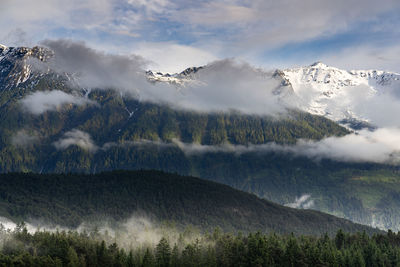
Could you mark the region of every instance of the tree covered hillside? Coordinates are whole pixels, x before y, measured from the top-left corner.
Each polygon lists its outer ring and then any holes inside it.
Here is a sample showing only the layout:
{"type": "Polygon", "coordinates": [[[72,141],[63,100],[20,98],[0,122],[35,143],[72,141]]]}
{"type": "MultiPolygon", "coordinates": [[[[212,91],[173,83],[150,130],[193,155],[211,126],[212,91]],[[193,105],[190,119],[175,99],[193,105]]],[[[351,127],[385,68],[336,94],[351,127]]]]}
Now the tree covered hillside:
{"type": "Polygon", "coordinates": [[[39,219],[46,222],[70,226],[77,226],[83,222],[104,219],[119,221],[124,220],[135,214],[143,214],[156,221],[172,221],[181,226],[192,225],[205,229],[211,229],[218,227],[230,231],[255,231],[284,233],[311,234],[333,233],[339,229],[351,232],[358,231],[377,232],[377,230],[313,210],[299,210],[281,206],[259,198],[254,195],[236,190],[228,186],[196,178],[182,176],[154,171],[115,171],[95,175],[61,174],[57,175],[53,174],[12,173],[0,175],[0,215],[17,220],[39,219]]]}

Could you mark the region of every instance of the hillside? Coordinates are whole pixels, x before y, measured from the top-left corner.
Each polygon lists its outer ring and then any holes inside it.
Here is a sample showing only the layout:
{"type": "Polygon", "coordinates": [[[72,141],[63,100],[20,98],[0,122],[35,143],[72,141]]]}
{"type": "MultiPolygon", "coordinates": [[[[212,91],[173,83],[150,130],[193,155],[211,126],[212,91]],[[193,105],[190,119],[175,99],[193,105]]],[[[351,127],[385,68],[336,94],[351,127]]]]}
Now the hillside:
{"type": "Polygon", "coordinates": [[[340,229],[348,232],[365,231],[371,233],[376,231],[371,228],[316,211],[308,210],[299,210],[281,206],[259,198],[254,195],[236,190],[230,187],[200,179],[153,171],[117,171],[92,175],[74,175],[4,174],[0,175],[0,215],[18,220],[37,219],[62,225],[71,226],[76,226],[83,222],[107,218],[119,221],[128,218],[136,213],[147,216],[154,221],[172,221],[182,226],[190,224],[197,226],[203,229],[212,229],[218,226],[225,230],[234,231],[255,231],[284,233],[311,234],[333,233],[340,229]]]}
{"type": "MultiPolygon", "coordinates": [[[[47,69],[43,70],[33,67],[32,58],[42,62],[52,56],[51,50],[36,48],[3,48],[0,65],[0,172],[73,173],[95,173],[120,169],[131,170],[149,169],[195,176],[219,182],[281,204],[289,204],[308,194],[312,208],[361,223],[388,229],[399,230],[398,216],[400,209],[399,201],[397,196],[400,192],[400,176],[396,167],[379,164],[361,163],[340,163],[329,160],[309,159],[273,149],[274,145],[293,145],[300,140],[320,140],[329,136],[342,136],[349,134],[348,130],[331,120],[299,110],[287,110],[283,114],[267,115],[245,114],[237,111],[223,112],[196,112],[174,108],[165,104],[142,101],[112,89],[79,88],[73,75],[54,73],[47,69]]],[[[297,84],[285,78],[289,72],[276,72],[274,76],[281,85],[277,88],[266,88],[279,94],[282,88],[294,87],[300,83],[310,84],[323,99],[339,99],[333,94],[322,94],[326,91],[337,93],[351,91],[352,86],[360,85],[383,86],[396,83],[397,76],[381,73],[377,76],[360,74],[352,74],[319,64],[292,71],[299,75],[297,84]],[[322,82],[330,75],[331,79],[329,83],[322,82]],[[356,80],[344,82],[351,78],[356,80]]],[[[201,74],[204,68],[193,68],[176,75],[146,73],[151,83],[179,83],[177,90],[201,74]]]]}

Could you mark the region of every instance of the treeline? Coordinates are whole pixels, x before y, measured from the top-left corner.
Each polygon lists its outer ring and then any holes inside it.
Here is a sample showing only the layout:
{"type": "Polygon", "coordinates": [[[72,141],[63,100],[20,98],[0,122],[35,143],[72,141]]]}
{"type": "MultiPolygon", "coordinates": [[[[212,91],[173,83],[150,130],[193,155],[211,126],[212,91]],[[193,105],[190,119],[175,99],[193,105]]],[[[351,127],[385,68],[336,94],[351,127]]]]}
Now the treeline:
{"type": "Polygon", "coordinates": [[[100,232],[54,232],[54,233],[39,231],[32,234],[22,227],[18,227],[12,232],[1,230],[0,266],[7,266],[155,266],[302,266],[398,266],[400,262],[400,233],[396,234],[390,231],[386,234],[376,234],[371,237],[364,233],[349,234],[339,230],[335,236],[331,238],[326,234],[319,237],[269,234],[253,233],[246,235],[239,234],[235,235],[223,233],[217,230],[211,233],[207,233],[189,242],[183,242],[183,237],[172,243],[167,236],[161,238],[157,245],[145,244],[128,248],[119,248],[118,241],[109,236],[105,242],[100,232]]]}

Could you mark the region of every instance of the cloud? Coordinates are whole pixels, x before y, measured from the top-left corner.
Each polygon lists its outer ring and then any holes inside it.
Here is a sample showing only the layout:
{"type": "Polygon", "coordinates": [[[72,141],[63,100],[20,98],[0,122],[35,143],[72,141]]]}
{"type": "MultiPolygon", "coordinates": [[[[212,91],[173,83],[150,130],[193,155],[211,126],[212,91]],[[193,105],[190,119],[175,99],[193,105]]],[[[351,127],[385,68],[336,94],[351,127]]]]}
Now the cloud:
{"type": "MultiPolygon", "coordinates": [[[[143,55],[150,54],[149,58],[158,63],[157,69],[162,70],[174,71],[181,66],[187,67],[195,65],[199,62],[209,62],[208,57],[215,57],[219,58],[232,57],[251,59],[253,64],[258,62],[263,63],[269,59],[265,57],[265,53],[272,53],[279,48],[293,53],[296,47],[290,49],[290,46],[309,42],[309,53],[320,41],[327,42],[332,38],[328,51],[338,51],[338,46],[345,47],[353,45],[355,40],[345,40],[340,34],[362,35],[367,38],[355,42],[372,44],[373,49],[380,49],[381,45],[375,41],[382,38],[373,34],[380,33],[394,43],[398,43],[398,12],[400,8],[400,2],[395,0],[381,0],[377,6],[374,0],[348,0],[328,1],[312,0],[296,1],[288,0],[276,1],[218,0],[214,1],[172,0],[88,0],[84,1],[74,0],[67,1],[63,0],[3,0],[0,12],[0,39],[8,45],[34,45],[40,40],[52,38],[71,38],[77,40],[84,40],[94,46],[108,52],[127,53],[135,47],[143,50],[143,55]],[[164,45],[167,52],[163,53],[159,52],[164,45]],[[18,31],[24,32],[23,39],[18,31]]],[[[395,62],[386,64],[377,60],[385,69],[398,68],[395,62]]],[[[282,58],[276,61],[284,61],[291,56],[282,53],[282,58]]],[[[357,60],[348,60],[346,64],[362,62],[357,60]]],[[[299,63],[297,59],[289,59],[290,64],[299,63]]],[[[343,57],[338,58],[343,61],[343,57]]]]}
{"type": "Polygon", "coordinates": [[[280,113],[284,113],[286,107],[275,93],[281,84],[281,80],[273,77],[273,73],[254,68],[248,64],[230,59],[215,61],[209,64],[195,75],[194,80],[178,90],[175,86],[165,83],[152,84],[148,82],[145,73],[146,62],[142,57],[134,55],[128,57],[103,53],[88,47],[83,43],[79,43],[67,40],[49,40],[42,43],[54,51],[55,56],[47,63],[53,71],[60,73],[74,73],[77,82],[81,87],[88,88],[113,89],[142,101],[169,105],[175,108],[206,112],[214,112],[235,110],[245,113],[266,115],[280,113]]]}
{"type": "Polygon", "coordinates": [[[329,159],[341,162],[364,162],[394,164],[400,164],[400,128],[380,128],[374,131],[363,130],[358,133],[354,133],[339,137],[331,137],[325,138],[319,141],[307,140],[299,140],[295,145],[283,145],[272,142],[264,144],[235,145],[231,144],[209,145],[205,145],[194,143],[185,143],[177,139],[173,139],[170,143],[161,141],[143,140],[105,143],[100,147],[94,144],[89,134],[75,129],[64,134],[63,138],[52,144],[59,150],[65,149],[72,145],[77,145],[91,152],[96,152],[100,150],[106,151],[113,147],[123,148],[129,146],[135,146],[139,147],[148,146],[155,146],[163,149],[177,147],[188,157],[211,153],[227,153],[239,156],[244,154],[253,153],[263,154],[268,153],[278,153],[291,155],[301,157],[307,157],[313,160],[318,161],[322,159],[329,159]]]}
{"type": "Polygon", "coordinates": [[[23,147],[31,145],[39,141],[39,137],[35,134],[30,134],[26,131],[25,130],[21,130],[11,137],[11,141],[12,145],[16,146],[20,146],[23,147]]]}
{"type": "Polygon", "coordinates": [[[142,139],[140,140],[132,141],[128,141],[112,142],[108,142],[104,144],[101,148],[104,152],[114,147],[123,148],[128,146],[143,147],[152,146],[156,146],[160,148],[165,148],[172,147],[176,146],[172,143],[168,143],[164,142],[158,140],[158,141],[142,139]]]}
{"type": "Polygon", "coordinates": [[[172,141],[188,156],[199,154],[210,153],[233,153],[239,155],[249,153],[283,153],[298,156],[307,157],[313,160],[330,159],[342,162],[368,162],[377,163],[400,164],[400,128],[380,128],[374,131],[363,130],[358,133],[354,133],[341,137],[331,137],[325,138],[319,141],[307,140],[300,140],[294,145],[282,145],[271,142],[266,144],[257,145],[251,144],[246,146],[242,145],[223,144],[214,146],[208,145],[182,143],[178,140],[172,141]]]}
{"type": "Polygon", "coordinates": [[[143,93],[142,99],[148,101],[165,102],[175,107],[203,112],[214,112],[235,110],[243,113],[252,114],[270,115],[280,113],[284,113],[286,107],[275,93],[281,84],[281,80],[272,77],[272,73],[254,68],[247,63],[239,62],[229,59],[211,62],[203,69],[197,72],[194,82],[188,84],[177,92],[170,88],[154,87],[150,89],[151,94],[143,93]]]}
{"type": "Polygon", "coordinates": [[[208,51],[190,46],[184,45],[168,42],[161,42],[159,43],[145,43],[138,45],[135,49],[135,53],[136,53],[153,62],[155,62],[149,66],[153,70],[164,72],[174,73],[178,73],[189,67],[205,65],[217,59],[215,55],[213,55],[211,51],[208,51]]]}
{"type": "Polygon", "coordinates": [[[365,94],[357,99],[353,100],[353,104],[355,112],[362,115],[363,117],[368,119],[369,122],[376,126],[381,127],[398,127],[400,124],[400,117],[396,115],[400,113],[400,97],[398,89],[400,89],[400,82],[394,81],[395,85],[391,88],[384,88],[388,90],[386,91],[378,88],[378,92],[376,96],[370,97],[366,96],[365,94]]]}
{"type": "Polygon", "coordinates": [[[306,156],[315,159],[327,158],[339,161],[360,162],[389,163],[397,164],[400,163],[400,128],[380,128],[374,131],[363,130],[358,133],[351,134],[341,137],[329,137],[317,142],[309,141],[299,141],[297,145],[293,147],[286,147],[282,150],[299,155],[306,156]]]}
{"type": "Polygon", "coordinates": [[[51,91],[38,91],[31,94],[23,98],[20,102],[24,110],[33,114],[38,115],[43,113],[47,111],[53,111],[61,109],[64,105],[71,104],[80,106],[90,104],[95,104],[95,102],[83,97],[72,95],[59,90],[53,90],[51,91]]]}
{"type": "Polygon", "coordinates": [[[396,44],[383,44],[375,46],[369,44],[357,45],[352,45],[340,50],[333,51],[320,56],[321,60],[333,66],[345,69],[370,69],[392,71],[400,72],[400,68],[399,66],[400,60],[398,56],[400,53],[400,47],[397,42],[396,44]]]}
{"type": "Polygon", "coordinates": [[[129,56],[111,55],[93,49],[87,46],[82,42],[74,42],[70,40],[48,40],[41,43],[54,51],[55,56],[47,63],[53,71],[60,73],[74,73],[80,86],[87,88],[91,88],[114,89],[124,91],[133,94],[137,93],[140,88],[144,88],[148,86],[144,70],[147,62],[141,57],[134,55],[129,56]]]}
{"type": "Polygon", "coordinates": [[[358,0],[321,1],[317,0],[294,1],[288,0],[278,1],[265,1],[261,0],[249,1],[222,1],[204,1],[189,5],[182,9],[171,13],[170,19],[182,22],[189,22],[194,27],[221,28],[233,34],[234,41],[247,47],[260,47],[281,45],[313,39],[319,37],[327,36],[348,30],[353,25],[359,22],[376,20],[379,15],[399,8],[400,4],[394,0],[385,0],[378,7],[373,0],[363,1],[362,5],[358,0]]]}
{"type": "Polygon", "coordinates": [[[93,141],[90,135],[87,133],[77,129],[72,129],[74,130],[69,131],[64,134],[62,138],[55,142],[53,144],[57,150],[64,150],[71,146],[75,145],[89,152],[95,152],[99,149],[98,147],[93,141]]]}
{"type": "MultiPolygon", "coordinates": [[[[89,30],[95,28],[99,28],[103,27],[113,19],[113,4],[114,0],[89,0],[85,1],[75,0],[68,1],[60,0],[39,0],[35,1],[19,0],[3,0],[0,12],[0,24],[3,33],[8,34],[8,32],[18,29],[23,29],[29,36],[29,38],[35,39],[35,35],[47,35],[51,32],[59,28],[63,28],[71,30],[89,30]]],[[[15,42],[14,45],[22,45],[15,42]]],[[[46,36],[41,36],[42,39],[46,36]]]]}
{"type": "Polygon", "coordinates": [[[295,145],[283,145],[272,142],[264,144],[234,145],[232,144],[206,145],[195,143],[185,143],[177,139],[173,139],[171,143],[167,143],[160,141],[141,140],[132,142],[129,141],[121,143],[105,143],[101,149],[106,150],[114,146],[118,146],[122,147],[129,146],[158,146],[164,148],[172,147],[176,146],[189,157],[191,156],[212,153],[227,153],[234,154],[238,156],[250,153],[257,153],[261,154],[268,153],[279,153],[302,157],[307,157],[313,160],[318,161],[322,159],[329,159],[341,162],[366,162],[392,164],[400,164],[400,128],[380,128],[374,131],[362,130],[357,133],[353,133],[340,137],[331,137],[325,138],[319,141],[309,140],[299,140],[295,145]]]}
{"type": "Polygon", "coordinates": [[[311,198],[311,195],[307,194],[305,194],[298,198],[296,196],[295,202],[291,203],[285,204],[285,206],[293,208],[304,209],[309,209],[313,207],[314,206],[314,202],[311,198]]]}

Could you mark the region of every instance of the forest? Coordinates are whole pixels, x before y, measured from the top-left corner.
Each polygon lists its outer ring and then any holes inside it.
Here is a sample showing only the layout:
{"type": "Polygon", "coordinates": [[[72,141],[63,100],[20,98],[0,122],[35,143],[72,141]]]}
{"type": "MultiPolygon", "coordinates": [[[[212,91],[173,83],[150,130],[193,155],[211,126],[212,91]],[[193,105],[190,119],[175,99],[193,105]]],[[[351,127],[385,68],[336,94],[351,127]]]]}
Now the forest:
{"type": "Polygon", "coordinates": [[[217,229],[211,232],[205,233],[189,241],[184,237],[189,233],[181,233],[177,240],[170,240],[169,235],[164,236],[155,244],[144,243],[134,246],[123,247],[118,244],[118,239],[98,231],[90,232],[60,231],[53,232],[39,231],[30,234],[22,223],[12,231],[1,230],[0,266],[7,266],[155,266],[304,266],[397,266],[400,261],[400,234],[391,232],[369,236],[365,232],[349,234],[339,230],[333,238],[326,234],[318,237],[289,235],[265,234],[258,232],[245,235],[240,233],[234,234],[224,233],[217,229]]]}
{"type": "Polygon", "coordinates": [[[119,171],[107,172],[89,175],[81,174],[46,174],[20,173],[0,174],[0,215],[16,222],[40,220],[48,224],[58,225],[76,228],[84,222],[111,221],[117,223],[123,222],[136,215],[143,216],[157,223],[172,222],[182,229],[191,224],[203,230],[208,230],[219,227],[228,232],[252,232],[259,231],[264,232],[289,233],[315,235],[326,233],[332,235],[339,229],[349,232],[364,231],[370,234],[381,232],[377,229],[356,223],[313,210],[305,210],[289,208],[260,198],[255,195],[234,189],[225,185],[193,177],[157,171],[119,171]]]}

